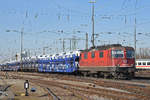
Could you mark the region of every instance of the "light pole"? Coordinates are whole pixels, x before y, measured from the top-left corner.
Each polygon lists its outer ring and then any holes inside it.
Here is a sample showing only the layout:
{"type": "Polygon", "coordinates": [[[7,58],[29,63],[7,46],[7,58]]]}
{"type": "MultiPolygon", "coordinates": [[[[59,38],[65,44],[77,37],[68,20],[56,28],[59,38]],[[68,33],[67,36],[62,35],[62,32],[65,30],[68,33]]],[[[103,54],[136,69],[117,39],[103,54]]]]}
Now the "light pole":
{"type": "Polygon", "coordinates": [[[135,16],[135,20],[134,33],[134,43],[135,55],[135,61],[136,59],[136,41],[137,43],[136,36],[136,18],[135,16]]]}
{"type": "MultiPolygon", "coordinates": [[[[83,32],[84,34],[85,32],[85,49],[88,49],[88,33],[84,31],[76,31],[79,33],[83,32]]],[[[83,38],[83,40],[84,40],[84,39],[83,38]]]]}
{"type": "Polygon", "coordinates": [[[22,57],[23,45],[23,36],[24,28],[21,28],[21,31],[13,30],[6,30],[6,32],[12,32],[10,31],[20,33],[20,38],[21,36],[20,40],[21,44],[20,42],[20,68],[22,72],[22,66],[23,68],[22,63],[22,57]]]}
{"type": "Polygon", "coordinates": [[[134,43],[135,55],[135,62],[136,60],[136,50],[137,52],[136,47],[136,41],[137,43],[136,37],[136,33],[137,31],[136,26],[137,22],[136,15],[137,1],[138,0],[136,0],[135,5],[135,18],[134,31],[134,43]]]}
{"type": "Polygon", "coordinates": [[[23,67],[22,64],[22,57],[23,45],[23,34],[24,28],[22,28],[21,31],[21,55],[20,53],[21,60],[20,64],[21,72],[23,67]]]}
{"type": "Polygon", "coordinates": [[[47,54],[45,53],[45,49],[49,48],[48,47],[48,46],[44,47],[43,48],[43,55],[47,54]]]}
{"type": "Polygon", "coordinates": [[[58,39],[61,41],[62,41],[62,51],[65,52],[65,38],[60,39],[62,38],[58,39]]]}
{"type": "Polygon", "coordinates": [[[94,3],[95,5],[96,1],[91,1],[88,3],[92,3],[92,38],[91,43],[92,41],[92,46],[95,47],[95,42],[94,44],[95,40],[94,35],[95,30],[93,29],[95,29],[95,25],[93,24],[95,24],[94,19],[94,3]]]}

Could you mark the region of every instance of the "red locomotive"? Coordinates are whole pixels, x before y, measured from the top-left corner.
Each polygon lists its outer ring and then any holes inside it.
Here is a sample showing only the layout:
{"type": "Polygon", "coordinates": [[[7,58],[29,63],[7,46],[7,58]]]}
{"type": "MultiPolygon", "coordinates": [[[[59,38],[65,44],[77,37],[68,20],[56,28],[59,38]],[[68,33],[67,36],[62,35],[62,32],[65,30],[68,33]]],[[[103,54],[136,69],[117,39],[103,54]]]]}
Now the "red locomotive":
{"type": "Polygon", "coordinates": [[[81,51],[80,55],[79,66],[79,70],[82,72],[86,72],[87,76],[88,74],[89,73],[94,73],[99,76],[102,76],[106,78],[106,77],[123,78],[123,77],[130,78],[134,76],[135,66],[134,49],[131,47],[123,46],[119,44],[114,44],[112,45],[108,45],[100,46],[93,48],[89,48],[91,49],[81,51]]]}

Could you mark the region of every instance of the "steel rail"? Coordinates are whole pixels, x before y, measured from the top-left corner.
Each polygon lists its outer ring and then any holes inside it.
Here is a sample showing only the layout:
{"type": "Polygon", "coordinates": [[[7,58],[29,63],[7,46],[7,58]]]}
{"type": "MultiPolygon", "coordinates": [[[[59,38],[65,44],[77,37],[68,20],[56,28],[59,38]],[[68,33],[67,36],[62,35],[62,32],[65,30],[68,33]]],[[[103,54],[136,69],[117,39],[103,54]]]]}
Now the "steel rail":
{"type": "Polygon", "coordinates": [[[49,94],[53,97],[53,100],[61,100],[54,92],[53,93],[51,89],[47,87],[46,89],[47,89],[49,94]]]}

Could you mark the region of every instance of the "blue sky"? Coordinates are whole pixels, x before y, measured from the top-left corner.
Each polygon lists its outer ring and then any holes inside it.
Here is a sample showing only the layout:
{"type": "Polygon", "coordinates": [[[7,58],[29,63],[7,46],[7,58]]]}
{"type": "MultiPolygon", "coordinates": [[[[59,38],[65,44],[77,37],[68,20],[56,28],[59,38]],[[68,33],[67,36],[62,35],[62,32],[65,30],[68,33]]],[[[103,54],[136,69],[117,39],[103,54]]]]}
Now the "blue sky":
{"type": "MultiPolygon", "coordinates": [[[[89,35],[89,46],[91,46],[90,40],[91,38],[91,23],[92,25],[91,18],[91,5],[88,0],[0,0],[0,38],[1,36],[0,43],[1,46],[0,51],[1,57],[8,55],[12,55],[20,50],[20,34],[21,28],[24,28],[24,50],[30,50],[34,55],[33,51],[36,51],[39,55],[42,51],[42,47],[49,47],[49,49],[47,49],[47,53],[51,53],[56,52],[56,47],[58,52],[62,52],[62,38],[71,38],[74,36],[85,39],[85,33],[87,32],[89,35]],[[11,30],[10,32],[6,32],[6,30],[11,30]],[[13,30],[19,31],[14,33],[13,30]],[[59,32],[63,30],[63,33],[59,32]],[[50,52],[51,47],[52,49],[50,52]],[[79,32],[76,31],[81,31],[79,32]]],[[[95,9],[95,34],[99,34],[96,39],[96,45],[106,44],[113,43],[121,43],[124,45],[129,45],[133,46],[134,42],[133,41],[134,23],[135,13],[136,11],[137,24],[137,46],[138,48],[142,47],[146,48],[150,48],[149,42],[150,38],[150,28],[149,30],[150,22],[150,13],[148,12],[150,9],[150,0],[137,0],[137,5],[135,11],[135,4],[136,0],[96,0],[95,9]],[[138,33],[143,33],[139,35],[138,33]]],[[[78,40],[76,47],[80,49],[85,49],[85,40],[78,40]]],[[[69,40],[65,40],[67,50],[65,51],[69,51],[69,40]]]]}

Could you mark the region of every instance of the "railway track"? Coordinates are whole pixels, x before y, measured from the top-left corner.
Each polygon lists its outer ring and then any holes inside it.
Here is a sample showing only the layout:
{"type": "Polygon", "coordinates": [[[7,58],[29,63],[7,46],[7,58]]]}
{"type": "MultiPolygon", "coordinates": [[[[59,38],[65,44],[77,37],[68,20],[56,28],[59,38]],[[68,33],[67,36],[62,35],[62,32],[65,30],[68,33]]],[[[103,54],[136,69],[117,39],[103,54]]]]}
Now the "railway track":
{"type": "MultiPolygon", "coordinates": [[[[51,87],[55,87],[55,90],[58,90],[53,93],[55,94],[62,100],[63,97],[59,91],[61,90],[61,92],[65,90],[68,90],[68,96],[70,92],[71,94],[71,96],[75,98],[77,98],[77,100],[87,100],[96,99],[92,97],[102,98],[106,98],[114,100],[149,100],[150,96],[150,84],[146,83],[147,82],[142,82],[134,80],[133,81],[125,80],[119,80],[103,79],[99,79],[87,77],[78,77],[67,75],[62,75],[52,74],[54,75],[39,73],[24,73],[18,72],[17,74],[13,72],[10,73],[12,77],[20,79],[26,79],[28,78],[30,82],[37,83],[40,85],[44,86],[45,88],[51,86],[50,88],[51,90],[51,87]]],[[[52,97],[52,94],[51,95],[52,97]]]]}
{"type": "Polygon", "coordinates": [[[53,92],[48,88],[47,87],[48,92],[53,98],[53,100],[60,100],[60,98],[53,92]]]}
{"type": "MultiPolygon", "coordinates": [[[[0,77],[0,100],[6,99],[4,100],[8,99],[6,100],[10,99],[8,100],[14,100],[14,94],[11,90],[10,87],[12,86],[6,82],[8,81],[4,81],[6,80],[2,77],[0,77]]],[[[5,73],[5,77],[7,80],[8,77],[5,73]]]]}
{"type": "MultiPolygon", "coordinates": [[[[127,100],[131,100],[129,99],[134,98],[134,99],[136,98],[132,96],[134,95],[130,95],[131,94],[125,91],[117,90],[111,90],[104,88],[97,88],[96,86],[96,88],[91,85],[86,84],[88,85],[82,83],[82,85],[80,85],[81,83],[80,84],[76,84],[68,83],[70,81],[64,82],[63,80],[63,82],[51,80],[39,79],[28,78],[30,82],[37,83],[40,85],[42,84],[43,85],[49,87],[47,86],[51,86],[67,90],[73,93],[74,96],[78,98],[77,100],[91,100],[91,97],[88,96],[95,95],[100,96],[100,97],[104,96],[108,98],[112,98],[111,99],[113,98],[114,100],[118,99],[127,100]],[[118,96],[123,94],[125,95],[129,95],[128,96],[118,96]]],[[[61,96],[58,97],[61,98],[61,96]]]]}
{"type": "MultiPolygon", "coordinates": [[[[32,77],[27,77],[27,75],[26,75],[27,73],[23,73],[15,74],[10,72],[9,74],[9,78],[26,80],[28,79],[30,82],[35,84],[43,88],[44,88],[44,90],[48,92],[47,96],[48,96],[50,100],[91,100],[89,99],[88,98],[84,96],[80,93],[71,89],[72,88],[67,88],[67,86],[62,86],[59,84],[60,85],[55,85],[57,84],[55,81],[55,83],[52,81],[47,80],[43,80],[35,78],[35,76],[38,76],[36,75],[34,76],[33,74],[32,77]],[[62,99],[59,99],[60,98],[62,99]]],[[[42,78],[44,78],[43,76],[42,78]]]]}
{"type": "MultiPolygon", "coordinates": [[[[77,77],[68,75],[64,75],[52,74],[54,75],[39,73],[27,73],[17,72],[17,74],[14,72],[10,72],[9,75],[11,75],[12,78],[19,79],[26,79],[28,78],[30,82],[36,83],[46,88],[52,89],[50,88],[53,87],[56,88],[51,91],[56,90],[58,91],[53,92],[62,100],[61,98],[64,98],[64,96],[60,95],[62,91],[66,90],[68,93],[68,95],[66,91],[65,98],[66,96],[66,95],[71,96],[77,99],[78,100],[86,100],[95,99],[92,97],[102,98],[106,98],[114,100],[137,100],[149,100],[150,96],[150,84],[149,84],[145,82],[141,82],[140,79],[137,83],[137,80],[117,80],[105,79],[101,79],[86,77],[77,77]],[[60,89],[57,90],[57,87],[58,88],[60,89]],[[61,92],[57,92],[60,91],[61,89],[61,92]],[[51,87],[49,87],[50,85],[51,87]]],[[[51,98],[53,97],[51,93],[51,98]]]]}

